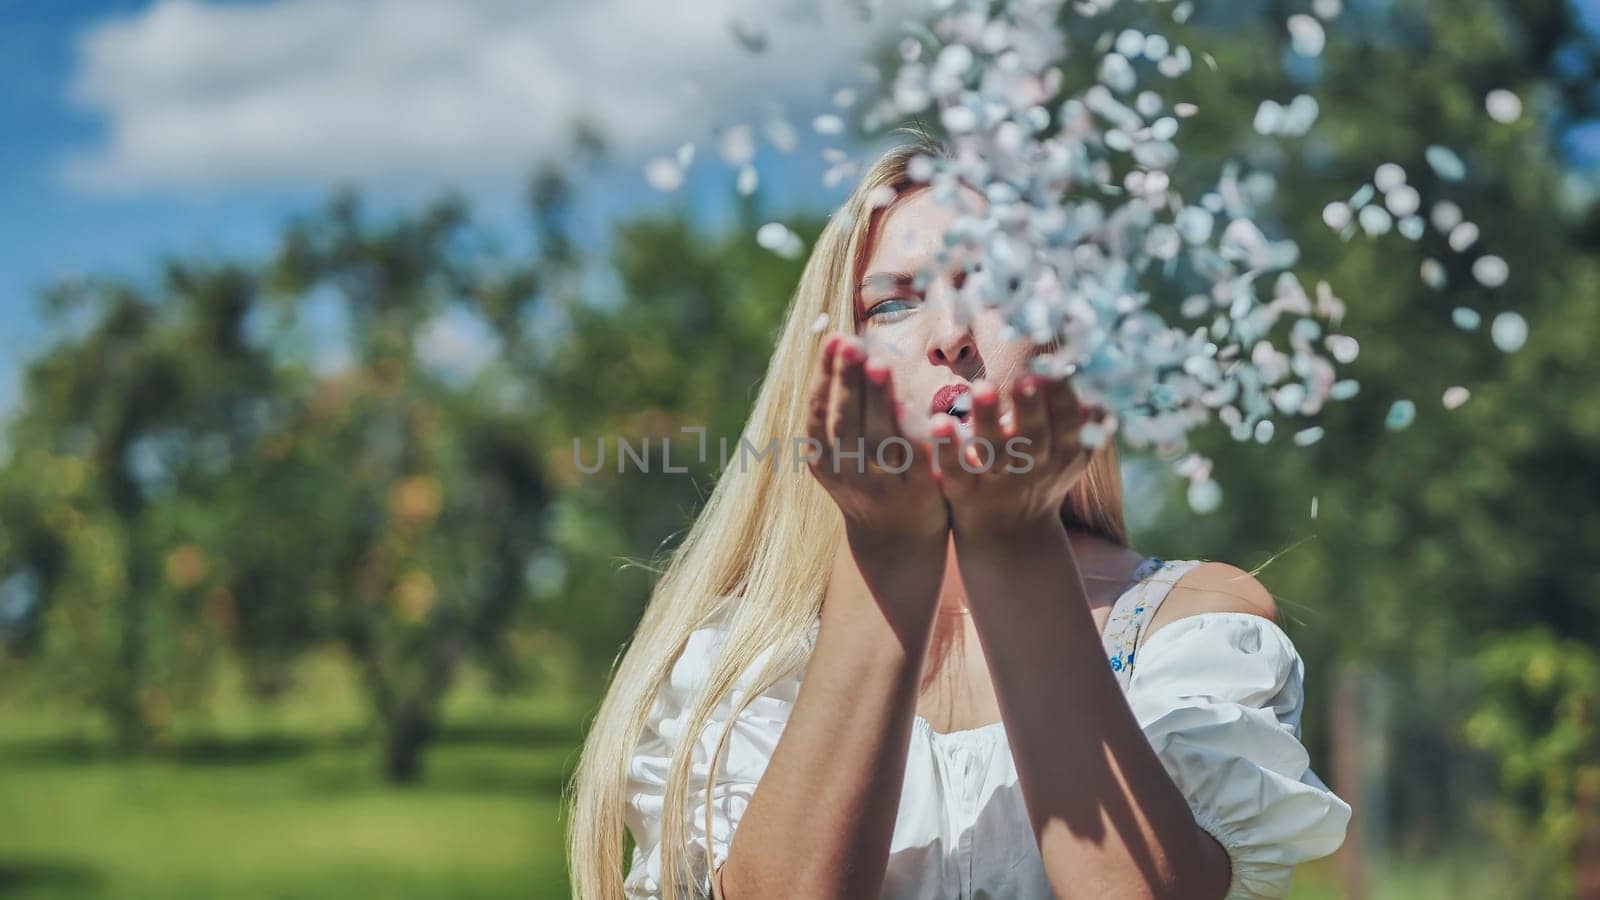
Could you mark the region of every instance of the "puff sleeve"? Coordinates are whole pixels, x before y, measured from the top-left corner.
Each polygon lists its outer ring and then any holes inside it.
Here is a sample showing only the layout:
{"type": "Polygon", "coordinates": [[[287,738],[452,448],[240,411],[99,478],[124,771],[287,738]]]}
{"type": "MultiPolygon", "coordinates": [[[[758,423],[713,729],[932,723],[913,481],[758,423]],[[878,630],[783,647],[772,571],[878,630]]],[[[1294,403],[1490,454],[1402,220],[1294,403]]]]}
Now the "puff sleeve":
{"type": "Polygon", "coordinates": [[[660,688],[628,766],[626,824],[636,841],[630,868],[624,880],[624,895],[631,900],[659,900],[662,895],[661,825],[670,760],[680,740],[693,739],[687,818],[689,865],[702,896],[711,897],[710,876],[704,853],[709,840],[713,868],[725,860],[733,833],[771,757],[798,692],[799,674],[786,677],[752,701],[734,722],[713,794],[706,792],[712,755],[732,712],[768,660],[770,651],[760,654],[736,682],[733,692],[714,709],[705,729],[695,735],[684,735],[689,714],[707,681],[722,638],[722,630],[714,624],[693,631],[666,681],[660,688]],[[713,828],[708,836],[705,825],[705,808],[710,803],[713,828]]]}
{"type": "Polygon", "coordinates": [[[1225,848],[1232,862],[1232,879],[1226,900],[1286,897],[1294,865],[1333,853],[1343,843],[1352,809],[1310,770],[1308,753],[1300,741],[1304,664],[1288,636],[1269,619],[1240,611],[1184,616],[1155,631],[1138,651],[1128,688],[1130,706],[1165,767],[1190,804],[1198,824],[1225,848]]]}

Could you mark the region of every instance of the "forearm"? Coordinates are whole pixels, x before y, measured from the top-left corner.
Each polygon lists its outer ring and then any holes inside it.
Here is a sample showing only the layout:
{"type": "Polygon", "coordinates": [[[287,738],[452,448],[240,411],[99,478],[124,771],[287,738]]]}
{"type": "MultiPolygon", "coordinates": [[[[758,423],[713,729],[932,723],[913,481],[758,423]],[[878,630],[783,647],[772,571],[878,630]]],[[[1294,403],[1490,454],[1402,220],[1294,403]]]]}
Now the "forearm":
{"type": "Polygon", "coordinates": [[[823,610],[821,627],[800,690],[782,736],[737,829],[720,877],[721,896],[735,900],[770,896],[829,898],[876,897],[880,892],[897,815],[920,674],[945,556],[943,540],[938,545],[863,553],[860,568],[844,549],[823,610]]]}
{"type": "Polygon", "coordinates": [[[1053,521],[1014,536],[956,537],[958,560],[1006,726],[1021,785],[1048,877],[1060,895],[1221,897],[1228,882],[1227,856],[1196,824],[1187,803],[1148,742],[1107,663],[1067,534],[1053,521]]]}

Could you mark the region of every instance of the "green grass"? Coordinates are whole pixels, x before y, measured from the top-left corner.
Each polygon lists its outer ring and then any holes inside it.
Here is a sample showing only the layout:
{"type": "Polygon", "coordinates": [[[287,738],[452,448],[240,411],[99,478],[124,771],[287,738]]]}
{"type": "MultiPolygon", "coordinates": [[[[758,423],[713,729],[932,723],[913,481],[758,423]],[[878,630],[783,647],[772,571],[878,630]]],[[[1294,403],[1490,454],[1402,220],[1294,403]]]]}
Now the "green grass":
{"type": "MultiPolygon", "coordinates": [[[[284,703],[266,707],[246,702],[227,678],[205,710],[172,723],[170,742],[153,758],[125,760],[108,751],[102,725],[94,716],[38,702],[0,702],[0,898],[26,900],[114,900],[192,898],[341,898],[522,898],[528,900],[568,897],[558,804],[564,777],[570,772],[592,700],[557,688],[542,694],[499,698],[468,677],[448,704],[445,732],[429,753],[422,783],[396,788],[378,777],[378,755],[359,696],[336,658],[308,662],[298,688],[284,703]]],[[[1484,847],[1472,853],[1427,861],[1373,862],[1369,870],[1372,900],[1464,900],[1518,896],[1484,847]]],[[[1332,860],[1319,860],[1296,871],[1294,900],[1333,900],[1342,896],[1332,860]]]]}
{"type": "Polygon", "coordinates": [[[313,680],[314,695],[268,711],[238,703],[216,704],[208,716],[174,728],[175,739],[154,758],[125,761],[108,752],[95,720],[63,711],[0,707],[0,896],[8,898],[551,898],[568,896],[558,807],[563,778],[574,762],[586,704],[574,699],[496,698],[468,684],[452,698],[445,732],[428,755],[422,784],[395,788],[377,776],[377,754],[357,699],[326,662],[313,680]]]}

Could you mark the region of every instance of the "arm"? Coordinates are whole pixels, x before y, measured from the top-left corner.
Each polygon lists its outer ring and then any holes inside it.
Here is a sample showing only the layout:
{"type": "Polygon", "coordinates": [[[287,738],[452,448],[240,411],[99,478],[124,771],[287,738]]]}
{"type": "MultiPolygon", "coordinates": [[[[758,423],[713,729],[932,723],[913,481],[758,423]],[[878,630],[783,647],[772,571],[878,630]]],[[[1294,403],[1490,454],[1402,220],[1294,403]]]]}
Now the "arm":
{"type": "Polygon", "coordinates": [[[947,548],[942,538],[936,545],[841,548],[823,611],[817,642],[784,733],[734,835],[727,862],[719,869],[719,896],[731,900],[760,897],[876,897],[881,889],[899,804],[921,667],[947,548]],[[928,597],[923,617],[890,622],[875,599],[928,597]]]}
{"type": "MultiPolygon", "coordinates": [[[[942,490],[949,500],[958,565],[988,663],[1046,874],[1059,895],[1220,898],[1229,890],[1230,864],[1226,852],[1201,828],[1143,732],[1106,661],[1078,567],[1058,512],[1067,494],[1087,468],[1088,454],[1078,439],[1086,414],[1065,379],[1021,378],[1012,397],[1011,427],[1002,429],[998,391],[987,383],[973,390],[974,433],[998,447],[1015,438],[1025,439],[1033,461],[1027,467],[962,467],[963,446],[939,451],[942,490]]],[[[939,422],[935,434],[952,434],[953,422],[939,422]]]]}
{"type": "Polygon", "coordinates": [[[1229,888],[1230,862],[1224,849],[1198,825],[1184,797],[1165,770],[1131,710],[1106,661],[1068,538],[1059,521],[1053,520],[1025,533],[956,535],[957,556],[997,694],[1030,817],[1049,879],[1061,897],[1084,891],[1094,896],[1221,898],[1229,888]]]}
{"type": "Polygon", "coordinates": [[[886,368],[867,365],[859,340],[837,336],[824,347],[821,371],[812,395],[808,434],[822,450],[810,468],[842,512],[845,542],[836,552],[818,637],[787,724],[729,846],[729,855],[713,880],[718,896],[738,900],[763,897],[870,898],[880,893],[897,816],[922,663],[932,629],[948,546],[950,521],[924,445],[914,446],[910,465],[899,473],[864,465],[890,437],[902,437],[886,368]],[[864,455],[842,459],[832,451],[860,447],[864,455]]]}

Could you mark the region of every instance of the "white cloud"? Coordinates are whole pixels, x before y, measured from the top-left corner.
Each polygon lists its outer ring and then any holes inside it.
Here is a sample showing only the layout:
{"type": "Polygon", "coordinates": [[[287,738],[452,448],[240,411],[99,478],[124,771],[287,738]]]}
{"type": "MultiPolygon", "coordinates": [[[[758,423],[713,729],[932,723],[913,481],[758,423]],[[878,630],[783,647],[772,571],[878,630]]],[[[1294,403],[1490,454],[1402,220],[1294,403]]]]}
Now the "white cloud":
{"type": "Polygon", "coordinates": [[[783,21],[769,0],[356,0],[278,0],[248,5],[213,6],[191,0],[162,0],[136,16],[101,23],[82,35],[71,97],[106,122],[105,143],[65,160],[68,183],[91,190],[218,186],[412,176],[452,178],[522,174],[535,159],[564,147],[575,114],[589,113],[615,147],[627,154],[660,151],[683,139],[703,138],[710,127],[755,115],[767,99],[819,100],[849,79],[873,39],[899,18],[880,14],[870,27],[849,9],[861,0],[818,0],[819,14],[810,22],[783,21]],[[735,41],[729,22],[735,17],[767,26],[771,37],[766,53],[752,54],[735,41]]]}

